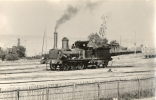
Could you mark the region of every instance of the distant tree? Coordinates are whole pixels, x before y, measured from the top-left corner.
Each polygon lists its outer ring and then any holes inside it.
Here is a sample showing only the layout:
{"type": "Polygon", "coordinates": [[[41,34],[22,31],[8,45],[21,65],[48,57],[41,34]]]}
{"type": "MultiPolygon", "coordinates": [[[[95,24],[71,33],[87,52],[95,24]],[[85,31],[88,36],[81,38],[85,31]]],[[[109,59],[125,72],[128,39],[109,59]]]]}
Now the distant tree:
{"type": "Polygon", "coordinates": [[[93,33],[88,36],[89,41],[88,46],[90,46],[94,48],[107,46],[108,42],[107,37],[106,39],[107,25],[108,16],[103,15],[101,18],[102,20],[102,24],[101,25],[98,33],[93,33]]]}
{"type": "Polygon", "coordinates": [[[26,48],[23,46],[17,46],[17,51],[16,51],[19,58],[21,58],[26,56],[25,51],[26,53],[26,48]]]}
{"type": "Polygon", "coordinates": [[[3,62],[5,58],[5,52],[0,46],[0,57],[2,60],[3,62]]]}
{"type": "Polygon", "coordinates": [[[19,58],[17,54],[13,54],[9,53],[10,54],[6,54],[5,57],[6,60],[18,60],[19,58]]]}
{"type": "Polygon", "coordinates": [[[101,44],[103,45],[108,44],[108,40],[105,38],[103,38],[101,44]]]}
{"type": "Polygon", "coordinates": [[[99,34],[101,37],[105,37],[107,29],[107,26],[108,16],[102,15],[101,20],[102,18],[102,23],[99,30],[99,34]]]}
{"type": "Polygon", "coordinates": [[[145,46],[143,45],[142,43],[140,46],[141,48],[145,46]]]}
{"type": "Polygon", "coordinates": [[[41,59],[42,57],[42,55],[36,55],[32,58],[37,59],[41,59]]]}
{"type": "Polygon", "coordinates": [[[92,33],[92,34],[88,36],[89,42],[89,44],[88,45],[94,48],[105,46],[108,42],[109,41],[105,38],[101,38],[97,33],[92,33]]]}

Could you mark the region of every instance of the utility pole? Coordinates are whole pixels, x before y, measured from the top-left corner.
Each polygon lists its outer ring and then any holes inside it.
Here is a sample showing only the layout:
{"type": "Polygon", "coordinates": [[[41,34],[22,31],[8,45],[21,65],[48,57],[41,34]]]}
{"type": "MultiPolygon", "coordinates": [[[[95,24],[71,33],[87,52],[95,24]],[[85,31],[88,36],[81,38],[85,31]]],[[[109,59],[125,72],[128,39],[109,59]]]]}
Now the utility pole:
{"type": "Polygon", "coordinates": [[[43,39],[42,46],[42,55],[43,57],[44,46],[45,36],[46,32],[44,31],[43,39]]]}
{"type": "Polygon", "coordinates": [[[135,52],[134,53],[136,54],[136,33],[135,31],[134,38],[135,40],[134,40],[135,52]]]}
{"type": "Polygon", "coordinates": [[[119,47],[120,53],[122,51],[121,44],[121,34],[120,37],[119,47]]]}
{"type": "Polygon", "coordinates": [[[122,38],[120,34],[120,36],[120,47],[121,45],[121,40],[122,38]]]}

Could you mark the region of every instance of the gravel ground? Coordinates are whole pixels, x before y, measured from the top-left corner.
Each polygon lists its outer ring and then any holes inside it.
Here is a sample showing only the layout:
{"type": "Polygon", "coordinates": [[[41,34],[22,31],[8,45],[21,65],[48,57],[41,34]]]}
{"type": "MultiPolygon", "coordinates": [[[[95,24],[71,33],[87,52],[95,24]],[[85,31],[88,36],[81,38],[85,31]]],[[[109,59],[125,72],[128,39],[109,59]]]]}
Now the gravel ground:
{"type": "Polygon", "coordinates": [[[0,87],[6,88],[11,87],[24,86],[26,85],[43,84],[58,83],[63,81],[64,82],[68,82],[89,80],[93,79],[92,80],[100,79],[113,80],[125,77],[125,79],[136,77],[153,77],[155,73],[156,59],[154,58],[148,59],[144,59],[143,55],[139,54],[135,55],[125,55],[113,57],[113,61],[109,62],[109,64],[108,68],[92,69],[79,70],[71,71],[47,71],[46,69],[46,65],[42,64],[41,63],[40,65],[38,60],[32,60],[34,61],[28,60],[21,60],[13,62],[0,62],[0,87]],[[112,72],[108,72],[109,69],[112,69],[112,72]]]}
{"type": "Polygon", "coordinates": [[[136,100],[156,100],[156,97],[150,97],[152,98],[148,98],[138,99],[133,99],[136,100]]]}

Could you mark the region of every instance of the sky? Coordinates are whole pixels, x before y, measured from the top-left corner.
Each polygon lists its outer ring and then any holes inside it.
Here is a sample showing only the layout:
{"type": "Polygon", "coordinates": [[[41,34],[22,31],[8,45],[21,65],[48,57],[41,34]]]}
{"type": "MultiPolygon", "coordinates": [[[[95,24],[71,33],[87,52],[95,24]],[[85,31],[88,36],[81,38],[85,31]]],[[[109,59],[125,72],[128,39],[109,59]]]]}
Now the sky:
{"type": "Polygon", "coordinates": [[[45,31],[45,41],[44,50],[45,52],[53,48],[53,34],[57,24],[58,26],[57,30],[58,34],[58,47],[61,48],[61,41],[63,37],[68,37],[70,46],[75,40],[87,40],[87,37],[92,33],[100,32],[98,31],[103,21],[101,16],[107,16],[106,24],[107,28],[105,36],[109,41],[116,40],[121,43],[121,45],[128,47],[133,47],[136,40],[137,46],[142,44],[147,47],[152,47],[156,45],[154,40],[156,40],[155,30],[155,8],[154,3],[155,5],[155,0],[0,0],[0,47],[7,48],[17,44],[17,38],[21,38],[21,45],[25,46],[27,50],[26,52],[28,56],[32,56],[41,53],[42,48],[43,35],[45,31]],[[64,15],[65,19],[61,19],[64,15]],[[70,7],[74,10],[69,10],[70,7]],[[59,22],[60,19],[63,22],[59,22]]]}

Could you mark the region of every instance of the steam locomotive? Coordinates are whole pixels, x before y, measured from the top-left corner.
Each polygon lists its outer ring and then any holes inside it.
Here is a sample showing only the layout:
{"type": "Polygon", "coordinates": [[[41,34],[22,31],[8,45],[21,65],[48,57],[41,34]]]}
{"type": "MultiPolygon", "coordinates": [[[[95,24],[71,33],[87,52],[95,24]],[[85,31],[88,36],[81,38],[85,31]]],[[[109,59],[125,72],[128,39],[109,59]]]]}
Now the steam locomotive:
{"type": "Polygon", "coordinates": [[[90,68],[102,68],[107,67],[108,63],[108,62],[112,60],[110,52],[109,53],[110,49],[108,46],[95,48],[91,47],[88,47],[88,45],[89,41],[76,41],[72,46],[70,50],[68,44],[68,40],[67,38],[63,38],[62,41],[62,49],[57,49],[57,34],[54,34],[54,49],[51,49],[49,52],[49,59],[50,69],[53,70],[67,71],[68,70],[80,70],[90,68]]]}

